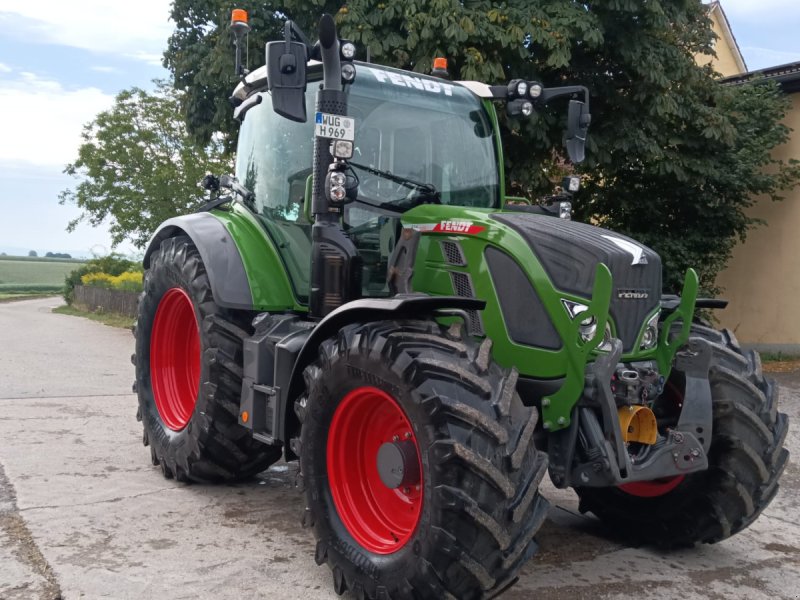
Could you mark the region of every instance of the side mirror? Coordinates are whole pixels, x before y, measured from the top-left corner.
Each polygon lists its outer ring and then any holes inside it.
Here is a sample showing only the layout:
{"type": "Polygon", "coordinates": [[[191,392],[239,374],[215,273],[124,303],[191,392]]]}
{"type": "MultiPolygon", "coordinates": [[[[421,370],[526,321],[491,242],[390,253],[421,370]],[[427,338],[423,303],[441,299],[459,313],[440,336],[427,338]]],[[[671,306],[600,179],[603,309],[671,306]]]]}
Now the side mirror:
{"type": "Polygon", "coordinates": [[[586,107],[584,102],[576,100],[570,100],[569,105],[566,144],[567,152],[572,162],[577,164],[583,161],[585,157],[585,143],[589,125],[591,121],[591,116],[586,107]]]}
{"type": "Polygon", "coordinates": [[[269,42],[266,47],[266,60],[268,84],[268,88],[271,93],[273,109],[276,113],[291,120],[299,122],[306,122],[307,118],[305,97],[306,85],[306,73],[307,47],[303,42],[287,41],[269,42]]]}

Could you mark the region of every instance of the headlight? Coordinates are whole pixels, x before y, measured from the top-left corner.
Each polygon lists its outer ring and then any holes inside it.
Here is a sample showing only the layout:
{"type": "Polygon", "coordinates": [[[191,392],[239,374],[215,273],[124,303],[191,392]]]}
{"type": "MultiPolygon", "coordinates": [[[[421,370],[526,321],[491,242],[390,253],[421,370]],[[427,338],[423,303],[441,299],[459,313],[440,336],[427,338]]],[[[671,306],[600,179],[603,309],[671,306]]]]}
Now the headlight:
{"type": "Polygon", "coordinates": [[[326,177],[325,185],[327,189],[327,197],[330,202],[337,205],[345,200],[347,193],[346,186],[347,178],[344,172],[338,171],[330,171],[326,177]]]}
{"type": "MultiPolygon", "coordinates": [[[[585,344],[593,339],[597,331],[597,321],[594,316],[590,316],[580,322],[579,331],[579,335],[585,344]]],[[[571,318],[574,319],[582,313],[588,311],[588,306],[570,300],[562,299],[562,303],[566,309],[571,318]]],[[[596,349],[606,352],[611,350],[611,343],[612,335],[610,325],[607,321],[602,341],[596,349]]]]}
{"type": "Polygon", "coordinates": [[[346,175],[341,172],[332,172],[330,176],[330,180],[331,186],[344,186],[346,182],[346,175]]]}
{"type": "Polygon", "coordinates": [[[344,187],[340,186],[335,186],[330,189],[330,200],[335,202],[339,202],[343,201],[346,195],[346,191],[344,187]]]}
{"type": "Polygon", "coordinates": [[[641,338],[640,347],[641,350],[648,350],[654,348],[658,342],[658,324],[660,316],[660,310],[649,319],[641,338]]]}

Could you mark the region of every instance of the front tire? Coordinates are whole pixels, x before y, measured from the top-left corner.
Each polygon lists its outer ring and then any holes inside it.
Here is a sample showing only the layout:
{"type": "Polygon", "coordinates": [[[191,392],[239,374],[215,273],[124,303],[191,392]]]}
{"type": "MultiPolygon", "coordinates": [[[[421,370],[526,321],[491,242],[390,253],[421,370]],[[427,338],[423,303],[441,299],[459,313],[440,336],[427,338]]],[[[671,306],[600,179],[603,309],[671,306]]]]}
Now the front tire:
{"type": "Polygon", "coordinates": [[[446,333],[434,322],[380,322],[347,327],[320,347],[319,360],[305,370],[307,392],[295,405],[302,424],[300,462],[306,488],[308,522],[313,523],[317,541],[316,560],[332,568],[335,592],[341,594],[350,589],[358,598],[481,598],[494,596],[513,582],[517,572],[537,548],[533,538],[547,515],[548,502],[538,494],[538,485],[547,469],[547,456],[536,449],[532,440],[538,412],[523,405],[516,392],[516,371],[507,372],[491,362],[489,339],[480,344],[446,333]],[[394,444],[409,458],[393,473],[404,480],[392,489],[381,478],[378,454],[382,447],[394,451],[394,444]]]}
{"type": "MultiPolygon", "coordinates": [[[[709,374],[713,407],[713,427],[708,470],[662,481],[629,484],[620,488],[577,488],[581,512],[593,512],[618,535],[635,543],[648,543],[667,548],[691,546],[697,543],[715,543],[742,531],[756,519],[777,493],[779,479],[788,458],[788,451],[783,447],[788,427],[787,415],[777,412],[778,391],[775,382],[763,376],[759,357],[755,352],[743,352],[732,333],[694,324],[690,334],[710,342],[713,351],[709,374]]],[[[668,384],[681,385],[680,374],[673,371],[668,384]]]]}
{"type": "Polygon", "coordinates": [[[139,407],[137,416],[143,423],[143,444],[150,447],[152,463],[161,467],[164,477],[187,481],[224,481],[248,478],[265,469],[281,457],[281,448],[268,446],[253,440],[249,432],[238,424],[238,417],[242,379],[242,346],[250,315],[228,311],[215,303],[206,271],[198,251],[190,238],[182,236],[165,240],[151,257],[150,266],[144,277],[144,291],[140,297],[136,329],[136,351],[134,359],[139,407]]]}

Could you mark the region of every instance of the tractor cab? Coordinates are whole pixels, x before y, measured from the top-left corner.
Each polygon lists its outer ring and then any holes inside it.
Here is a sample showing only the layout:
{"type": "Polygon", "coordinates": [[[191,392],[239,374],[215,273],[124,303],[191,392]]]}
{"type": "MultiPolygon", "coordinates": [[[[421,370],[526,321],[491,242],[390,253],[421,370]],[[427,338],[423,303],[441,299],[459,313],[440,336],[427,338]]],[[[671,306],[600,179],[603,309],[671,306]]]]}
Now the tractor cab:
{"type": "MultiPolygon", "coordinates": [[[[400,232],[400,214],[420,203],[433,203],[481,208],[497,208],[500,204],[500,159],[494,131],[494,108],[465,86],[437,78],[356,62],[357,78],[346,87],[347,111],[354,128],[354,145],[347,176],[357,191],[342,209],[342,223],[362,258],[362,294],[367,297],[387,295],[387,263],[400,232]],[[417,183],[432,187],[434,195],[413,185],[417,183]]],[[[265,90],[251,92],[237,117],[242,121],[237,152],[236,178],[253,193],[257,216],[275,240],[299,298],[308,299],[311,246],[311,202],[313,146],[316,125],[312,119],[302,123],[282,117],[273,110],[271,93],[265,90]]],[[[311,90],[323,75],[313,64],[309,70],[309,90],[305,94],[306,111],[313,115],[315,95],[311,90]]],[[[251,79],[255,81],[266,74],[256,70],[251,79]]]]}

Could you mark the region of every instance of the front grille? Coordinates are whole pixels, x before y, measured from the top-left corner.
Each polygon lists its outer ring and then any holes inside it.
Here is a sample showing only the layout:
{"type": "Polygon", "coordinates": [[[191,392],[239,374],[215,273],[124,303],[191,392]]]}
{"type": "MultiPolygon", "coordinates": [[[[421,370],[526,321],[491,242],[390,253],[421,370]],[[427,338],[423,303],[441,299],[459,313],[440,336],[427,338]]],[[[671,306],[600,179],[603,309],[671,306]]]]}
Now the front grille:
{"type": "Polygon", "coordinates": [[[491,217],[517,231],[530,245],[556,289],[589,299],[592,294],[596,266],[600,261],[607,265],[613,277],[613,288],[610,306],[610,314],[616,326],[616,333],[623,343],[623,351],[628,352],[634,351],[637,336],[646,319],[659,305],[661,294],[661,260],[656,252],[623,235],[586,224],[543,216],[516,213],[512,215],[500,213],[491,217]],[[633,255],[614,241],[614,239],[640,248],[647,263],[632,264],[633,255]],[[632,297],[624,295],[626,290],[647,293],[642,296],[632,297]]]}
{"type": "Polygon", "coordinates": [[[485,252],[485,256],[500,305],[508,333],[512,340],[519,344],[553,350],[559,350],[562,346],[561,339],[534,287],[522,269],[511,256],[493,247],[488,247],[485,252]]]}
{"type": "Polygon", "coordinates": [[[443,255],[449,264],[457,266],[466,266],[467,263],[460,245],[459,243],[451,241],[441,241],[440,244],[443,255]]]}
{"type": "MultiPolygon", "coordinates": [[[[451,278],[456,295],[463,297],[474,298],[474,289],[471,280],[470,275],[466,273],[456,272],[450,272],[451,278]]],[[[469,321],[469,328],[472,334],[477,335],[484,335],[484,330],[480,313],[476,310],[465,310],[469,321]]]]}

